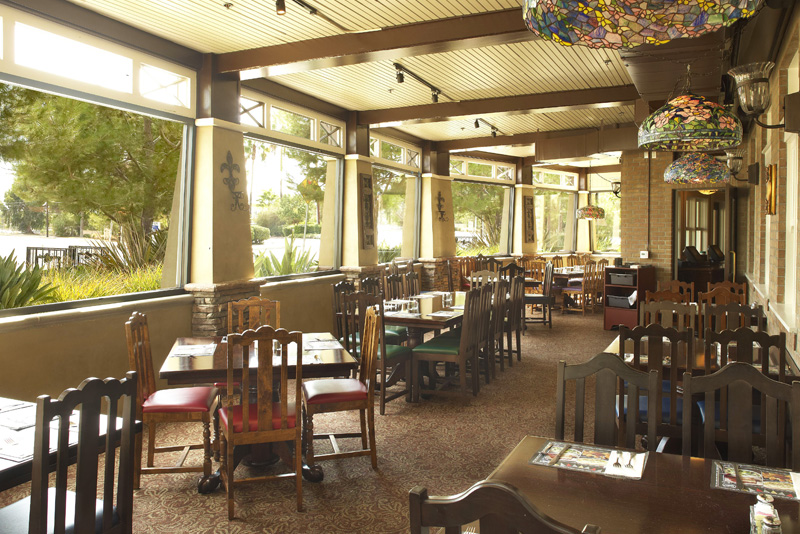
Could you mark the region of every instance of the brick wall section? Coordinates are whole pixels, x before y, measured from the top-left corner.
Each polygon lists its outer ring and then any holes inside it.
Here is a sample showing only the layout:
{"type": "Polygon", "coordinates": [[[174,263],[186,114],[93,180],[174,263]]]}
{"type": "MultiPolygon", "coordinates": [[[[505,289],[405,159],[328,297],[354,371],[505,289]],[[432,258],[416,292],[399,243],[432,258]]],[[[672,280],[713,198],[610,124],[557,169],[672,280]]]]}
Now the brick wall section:
{"type": "Polygon", "coordinates": [[[185,289],[193,294],[194,300],[192,311],[192,336],[219,336],[227,334],[227,308],[228,302],[260,295],[259,287],[263,280],[257,279],[253,280],[216,284],[186,284],[185,289]]]}
{"type": "MultiPolygon", "coordinates": [[[[420,258],[419,261],[422,267],[421,276],[421,289],[424,291],[447,291],[449,287],[450,274],[448,274],[448,260],[451,258],[420,258]]],[[[453,281],[458,279],[458,274],[453,267],[452,277],[453,281]]]]}

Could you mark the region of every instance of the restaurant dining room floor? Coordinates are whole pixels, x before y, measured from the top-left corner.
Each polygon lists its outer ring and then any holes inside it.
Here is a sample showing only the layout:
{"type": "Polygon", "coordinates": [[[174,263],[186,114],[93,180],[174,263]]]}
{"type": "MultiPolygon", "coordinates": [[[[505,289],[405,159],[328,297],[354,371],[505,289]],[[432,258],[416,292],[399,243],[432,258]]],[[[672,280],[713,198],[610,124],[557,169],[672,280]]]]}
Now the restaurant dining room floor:
{"type": "MultiPolygon", "coordinates": [[[[285,479],[236,487],[236,519],[228,521],[225,493],[221,488],[208,496],[196,493],[197,474],[166,474],[145,476],[134,496],[134,533],[314,533],[408,533],[408,490],[417,485],[425,486],[433,496],[459,493],[488,475],[526,434],[554,437],[555,423],[556,362],[563,359],[570,363],[584,362],[605,348],[618,333],[603,330],[603,314],[587,315],[558,315],[551,330],[541,324],[529,325],[522,344],[522,361],[500,373],[488,386],[482,381],[479,395],[468,400],[437,397],[414,404],[398,399],[387,404],[385,416],[376,415],[378,470],[372,470],[368,456],[322,462],[325,474],[323,483],[303,483],[304,512],[296,512],[294,480],[285,479]]],[[[326,432],[358,428],[357,412],[315,416],[315,431],[326,432]]],[[[160,425],[159,443],[198,440],[201,432],[200,424],[160,425]]],[[[0,493],[0,508],[25,496],[29,491],[29,484],[0,493]]],[[[324,450],[324,444],[317,442],[317,451],[324,450]]]]}

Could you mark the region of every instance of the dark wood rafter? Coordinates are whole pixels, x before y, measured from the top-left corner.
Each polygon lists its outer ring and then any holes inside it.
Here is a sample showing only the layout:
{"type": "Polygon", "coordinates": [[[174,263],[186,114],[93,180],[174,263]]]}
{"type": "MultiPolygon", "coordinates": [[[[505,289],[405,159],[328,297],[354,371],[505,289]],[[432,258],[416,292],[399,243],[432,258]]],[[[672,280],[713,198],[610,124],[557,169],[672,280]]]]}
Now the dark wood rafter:
{"type": "Polygon", "coordinates": [[[297,42],[221,54],[217,65],[220,72],[239,72],[242,80],[288,74],[326,68],[451,51],[521,42],[537,39],[525,26],[519,9],[506,10],[386,28],[372,32],[343,34],[297,42]]]}
{"type": "Polygon", "coordinates": [[[421,105],[398,108],[363,111],[359,112],[359,124],[376,124],[401,122],[411,124],[449,121],[457,117],[502,113],[506,115],[553,112],[586,109],[616,107],[633,105],[639,96],[634,85],[620,86],[536,94],[532,94],[495,98],[421,105]]]}

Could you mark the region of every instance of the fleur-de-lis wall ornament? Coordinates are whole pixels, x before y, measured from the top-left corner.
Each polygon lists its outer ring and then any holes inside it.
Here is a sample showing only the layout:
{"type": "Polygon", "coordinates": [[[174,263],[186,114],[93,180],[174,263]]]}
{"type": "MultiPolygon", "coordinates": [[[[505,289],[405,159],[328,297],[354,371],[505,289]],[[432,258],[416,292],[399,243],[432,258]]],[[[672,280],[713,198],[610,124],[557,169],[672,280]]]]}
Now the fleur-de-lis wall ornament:
{"type": "Polygon", "coordinates": [[[242,201],[246,192],[242,191],[236,191],[236,188],[240,180],[234,176],[234,172],[240,172],[240,166],[233,162],[233,157],[231,151],[227,151],[226,162],[221,164],[220,168],[220,172],[224,174],[227,170],[228,176],[223,178],[223,183],[230,189],[233,200],[231,207],[231,211],[248,209],[247,204],[242,201]]]}
{"type": "Polygon", "coordinates": [[[440,190],[437,195],[437,210],[439,213],[438,220],[444,222],[448,220],[447,216],[446,218],[445,201],[444,197],[440,190]]]}

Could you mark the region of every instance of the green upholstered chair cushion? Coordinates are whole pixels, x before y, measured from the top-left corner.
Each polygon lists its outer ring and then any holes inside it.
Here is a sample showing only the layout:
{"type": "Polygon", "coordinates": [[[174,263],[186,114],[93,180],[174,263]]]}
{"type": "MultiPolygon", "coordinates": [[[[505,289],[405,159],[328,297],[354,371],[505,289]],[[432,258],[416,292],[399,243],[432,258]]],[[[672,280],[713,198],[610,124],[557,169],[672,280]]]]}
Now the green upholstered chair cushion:
{"type": "MultiPolygon", "coordinates": [[[[387,343],[386,347],[387,357],[387,362],[397,358],[406,357],[411,355],[411,348],[406,346],[394,345],[388,345],[387,343]]],[[[378,351],[378,358],[381,359],[382,357],[382,352],[379,346],[378,351]]]]}
{"type": "Polygon", "coordinates": [[[456,337],[441,336],[441,335],[429,341],[418,346],[413,349],[414,353],[439,354],[453,355],[459,353],[460,343],[460,339],[456,337]]]}

